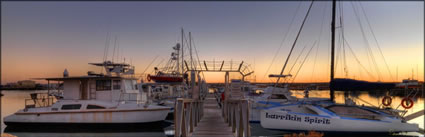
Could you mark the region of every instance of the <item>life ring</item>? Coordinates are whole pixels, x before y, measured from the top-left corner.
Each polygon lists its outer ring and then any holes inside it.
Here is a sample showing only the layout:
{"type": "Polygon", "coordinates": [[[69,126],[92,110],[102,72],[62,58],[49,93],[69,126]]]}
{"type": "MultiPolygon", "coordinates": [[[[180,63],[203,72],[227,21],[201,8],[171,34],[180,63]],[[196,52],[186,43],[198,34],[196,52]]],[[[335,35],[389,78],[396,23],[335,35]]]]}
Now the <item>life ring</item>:
{"type": "Polygon", "coordinates": [[[414,103],[412,99],[410,98],[405,98],[401,101],[401,105],[406,109],[409,109],[413,107],[414,103]],[[409,104],[406,104],[408,100],[409,104]]]}
{"type": "Polygon", "coordinates": [[[385,96],[382,100],[382,104],[385,106],[389,106],[392,102],[392,101],[391,97],[387,96],[385,96]]]}
{"type": "Polygon", "coordinates": [[[150,82],[151,81],[151,77],[149,73],[147,76],[147,80],[150,82]]]}

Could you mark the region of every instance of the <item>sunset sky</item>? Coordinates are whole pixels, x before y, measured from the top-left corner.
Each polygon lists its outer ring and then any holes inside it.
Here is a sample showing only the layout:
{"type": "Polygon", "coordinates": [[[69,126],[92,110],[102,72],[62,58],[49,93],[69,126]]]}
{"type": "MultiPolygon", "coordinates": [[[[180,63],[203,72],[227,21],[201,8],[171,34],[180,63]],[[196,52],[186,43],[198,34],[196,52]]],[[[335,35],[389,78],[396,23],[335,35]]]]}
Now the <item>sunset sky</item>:
{"type": "MultiPolygon", "coordinates": [[[[257,2],[95,2],[2,2],[1,13],[2,20],[1,25],[2,41],[1,46],[2,84],[33,78],[62,76],[62,72],[66,68],[72,76],[85,75],[88,70],[101,71],[86,63],[102,61],[107,33],[119,39],[120,56],[136,66],[136,73],[141,73],[155,57],[159,56],[147,72],[152,72],[154,65],[159,64],[161,60],[167,61],[175,44],[180,41],[180,31],[182,27],[193,34],[194,42],[201,60],[210,60],[243,61],[251,65],[255,72],[249,79],[259,82],[270,82],[275,79],[269,79],[266,75],[279,73],[282,67],[311,2],[305,1],[257,2]],[[283,39],[283,44],[279,51],[283,39]]],[[[337,60],[336,77],[345,77],[373,81],[399,81],[413,77],[423,82],[424,62],[424,3],[419,1],[397,2],[358,2],[344,1],[339,6],[338,11],[342,11],[343,26],[337,25],[337,33],[343,29],[345,38],[361,65],[356,60],[346,44],[345,46],[346,66],[342,60],[344,51],[338,42],[342,35],[337,34],[337,60]],[[386,65],[377,45],[381,48],[386,65]]],[[[312,49],[308,57],[295,78],[295,82],[329,82],[331,1],[319,1],[314,3],[285,72],[287,74],[295,61],[295,66],[290,73],[295,76],[309,49],[312,49]],[[297,62],[294,60],[301,55],[297,62]]],[[[206,82],[223,82],[224,73],[205,73],[206,82]]],[[[112,50],[110,50],[108,58],[112,59],[112,50]]],[[[237,78],[236,74],[231,78],[237,78]]]]}

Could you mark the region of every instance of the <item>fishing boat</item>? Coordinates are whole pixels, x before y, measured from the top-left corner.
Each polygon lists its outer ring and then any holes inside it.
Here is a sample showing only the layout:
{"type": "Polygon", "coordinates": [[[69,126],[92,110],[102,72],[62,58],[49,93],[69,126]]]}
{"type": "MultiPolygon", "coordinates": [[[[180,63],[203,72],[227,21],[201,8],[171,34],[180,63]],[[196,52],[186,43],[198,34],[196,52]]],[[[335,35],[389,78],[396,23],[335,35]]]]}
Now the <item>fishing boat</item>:
{"type": "MultiPolygon", "coordinates": [[[[377,82],[369,82],[350,79],[338,79],[334,78],[335,50],[335,22],[336,0],[333,0],[331,30],[331,50],[330,83],[330,99],[325,101],[310,100],[291,102],[284,104],[276,104],[276,106],[265,108],[261,110],[260,122],[262,127],[267,129],[291,131],[308,131],[310,130],[326,132],[335,132],[368,133],[381,133],[406,132],[414,132],[419,131],[418,124],[407,123],[399,114],[400,111],[389,108],[370,107],[362,105],[357,105],[351,98],[346,98],[344,104],[335,103],[334,90],[346,91],[357,91],[387,89],[394,87],[394,84],[388,84],[377,82]]],[[[287,60],[288,60],[295,45],[295,41],[289,54],[287,60]]],[[[287,61],[281,71],[281,76],[285,69],[287,61]]],[[[307,14],[308,15],[313,4],[312,2],[308,11],[307,14]]],[[[297,35],[299,36],[303,26],[302,25],[297,35]]],[[[307,17],[306,15],[303,22],[304,23],[307,17]]],[[[276,83],[280,80],[278,79],[276,83]]]]}
{"type": "Polygon", "coordinates": [[[86,76],[70,76],[64,73],[64,77],[48,78],[39,78],[49,81],[54,81],[63,82],[63,99],[56,100],[53,96],[37,94],[32,94],[30,99],[25,99],[25,108],[20,110],[15,113],[4,118],[4,123],[9,126],[22,125],[88,125],[99,126],[129,124],[144,124],[160,122],[164,120],[171,108],[150,103],[145,96],[142,95],[143,91],[140,85],[136,83],[137,78],[134,77],[134,66],[124,63],[114,63],[110,61],[105,61],[101,63],[88,63],[95,66],[104,68],[106,74],[101,73],[97,74],[90,70],[86,76]]]}
{"type": "Polygon", "coordinates": [[[183,81],[183,76],[180,71],[179,59],[180,55],[181,46],[180,43],[177,43],[176,46],[173,47],[174,52],[171,53],[171,57],[170,59],[164,68],[161,69],[161,70],[156,67],[154,68],[155,72],[154,76],[149,74],[147,77],[147,80],[150,81],[152,80],[157,83],[182,83],[183,81]]]}

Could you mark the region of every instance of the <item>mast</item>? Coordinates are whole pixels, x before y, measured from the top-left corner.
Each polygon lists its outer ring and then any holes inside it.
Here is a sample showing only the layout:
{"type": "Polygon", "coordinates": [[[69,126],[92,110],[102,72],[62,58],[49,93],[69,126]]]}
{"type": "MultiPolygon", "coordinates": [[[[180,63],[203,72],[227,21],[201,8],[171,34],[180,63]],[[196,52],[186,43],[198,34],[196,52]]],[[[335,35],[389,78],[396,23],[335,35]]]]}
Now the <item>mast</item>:
{"type": "Polygon", "coordinates": [[[192,47],[191,36],[191,32],[189,32],[189,45],[190,55],[191,69],[193,69],[194,65],[192,55],[192,47]]]}
{"type": "Polygon", "coordinates": [[[334,79],[334,70],[335,50],[335,21],[336,15],[335,17],[336,7],[336,0],[333,0],[332,3],[332,13],[331,30],[331,63],[330,72],[331,70],[330,77],[330,100],[333,101],[335,100],[334,93],[333,85],[332,82],[334,79]]]}
{"type": "MultiPolygon", "coordinates": [[[[184,69],[184,31],[182,27],[181,29],[181,54],[182,52],[181,57],[181,70],[182,68],[181,73],[183,78],[184,76],[184,72],[185,74],[184,69]]],[[[181,83],[184,83],[184,79],[183,82],[181,83]]]]}

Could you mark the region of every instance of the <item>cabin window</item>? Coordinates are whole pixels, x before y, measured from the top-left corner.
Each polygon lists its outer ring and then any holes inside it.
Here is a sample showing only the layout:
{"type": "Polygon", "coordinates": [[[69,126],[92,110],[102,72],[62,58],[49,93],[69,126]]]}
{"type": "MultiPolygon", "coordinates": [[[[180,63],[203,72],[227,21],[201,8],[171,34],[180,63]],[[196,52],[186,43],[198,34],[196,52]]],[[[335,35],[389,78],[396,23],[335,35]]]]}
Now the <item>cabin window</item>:
{"type": "Polygon", "coordinates": [[[114,90],[118,90],[121,89],[121,80],[113,80],[113,88],[114,90]]]}
{"type": "Polygon", "coordinates": [[[96,90],[99,91],[107,90],[111,90],[111,81],[109,80],[97,80],[96,83],[96,90]]]}
{"type": "Polygon", "coordinates": [[[66,105],[62,105],[61,110],[71,110],[80,109],[81,108],[81,104],[68,104],[66,105]]]}
{"type": "Polygon", "coordinates": [[[87,105],[87,107],[85,108],[90,109],[105,109],[105,107],[96,105],[87,105]]]}

